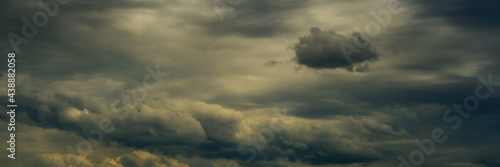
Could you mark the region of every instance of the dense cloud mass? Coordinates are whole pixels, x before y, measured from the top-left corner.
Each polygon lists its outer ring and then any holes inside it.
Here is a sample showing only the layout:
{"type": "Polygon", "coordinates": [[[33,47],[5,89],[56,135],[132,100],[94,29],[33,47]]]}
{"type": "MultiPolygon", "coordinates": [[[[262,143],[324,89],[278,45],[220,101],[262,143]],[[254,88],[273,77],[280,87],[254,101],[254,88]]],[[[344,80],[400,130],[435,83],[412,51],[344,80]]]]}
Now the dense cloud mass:
{"type": "MultiPolygon", "coordinates": [[[[353,43],[354,39],[363,43],[367,42],[357,33],[354,34],[352,39],[349,39],[332,31],[323,32],[318,27],[313,27],[309,30],[311,35],[299,38],[299,42],[293,46],[296,54],[296,59],[299,64],[306,65],[307,67],[319,69],[325,68],[329,68],[333,69],[338,68],[343,68],[352,71],[354,65],[357,65],[361,63],[378,60],[379,56],[370,46],[369,44],[363,48],[356,48],[353,43]],[[354,51],[354,54],[350,53],[354,51]]],[[[365,71],[362,66],[358,71],[365,71]]],[[[367,68],[365,64],[365,68],[367,68]]]]}
{"type": "MultiPolygon", "coordinates": [[[[40,2],[59,6],[46,8],[36,1],[0,0],[2,18],[0,45],[2,68],[7,63],[6,54],[16,48],[16,160],[0,155],[0,166],[35,166],[196,167],[290,167],[372,167],[405,166],[406,161],[413,166],[440,167],[494,167],[499,165],[500,131],[500,75],[499,40],[498,2],[491,0],[420,1],[374,0],[318,0],[314,1],[292,0],[222,0],[214,1],[180,0],[163,1],[157,0],[68,0],[44,0],[40,2]],[[35,35],[27,38],[26,24],[40,25],[43,18],[40,13],[58,9],[54,16],[48,15],[46,25],[37,27],[35,35]],[[366,24],[387,21],[370,39],[365,39],[366,24]],[[14,46],[7,35],[12,33],[27,39],[14,46]],[[447,136],[445,143],[434,142],[435,129],[447,136]],[[401,13],[391,12],[393,8],[402,8],[401,13]],[[423,147],[431,147],[430,139],[436,148],[427,150],[423,147]]],[[[9,125],[7,86],[1,86],[0,93],[0,128],[9,125]]],[[[1,85],[7,85],[8,73],[2,69],[0,75],[1,85]]],[[[8,137],[11,131],[0,130],[0,138],[8,137]]]]}
{"type": "Polygon", "coordinates": [[[84,157],[76,157],[72,154],[66,155],[56,154],[41,154],[40,159],[44,165],[49,165],[56,164],[64,166],[70,166],[71,164],[66,163],[65,158],[68,156],[75,159],[81,158],[81,164],[78,166],[87,167],[189,167],[188,165],[181,163],[174,159],[168,158],[169,157],[155,155],[147,152],[141,151],[134,151],[134,152],[122,155],[118,157],[105,158],[102,162],[93,162],[89,160],[84,157]]]}
{"type": "Polygon", "coordinates": [[[468,28],[477,29],[489,29],[493,28],[498,29],[500,22],[496,21],[498,15],[500,15],[500,11],[498,9],[500,6],[500,2],[493,0],[479,0],[475,1],[469,0],[445,0],[441,1],[425,0],[413,1],[413,3],[422,5],[422,13],[418,16],[435,17],[444,17],[450,21],[451,23],[460,25],[468,28]]]}
{"type": "Polygon", "coordinates": [[[242,0],[230,0],[228,1],[215,1],[212,3],[215,11],[217,12],[218,20],[199,20],[200,23],[205,24],[209,33],[212,33],[223,36],[228,35],[240,35],[250,37],[258,37],[273,36],[285,33],[291,31],[292,29],[284,19],[286,18],[285,11],[299,10],[301,6],[307,5],[307,1],[295,0],[254,0],[250,1],[242,0]]]}

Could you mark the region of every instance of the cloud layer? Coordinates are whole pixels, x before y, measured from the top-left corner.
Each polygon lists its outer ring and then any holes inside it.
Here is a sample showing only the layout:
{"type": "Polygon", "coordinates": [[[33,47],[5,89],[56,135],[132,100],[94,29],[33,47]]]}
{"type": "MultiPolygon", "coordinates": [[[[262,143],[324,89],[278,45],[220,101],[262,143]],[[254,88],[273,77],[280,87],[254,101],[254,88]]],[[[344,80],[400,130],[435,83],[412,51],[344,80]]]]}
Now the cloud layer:
{"type": "MultiPolygon", "coordinates": [[[[364,40],[362,32],[354,32],[352,28],[376,19],[369,13],[387,8],[387,1],[359,0],[308,1],[294,0],[217,1],[217,6],[211,1],[179,0],[169,1],[147,0],[103,1],[71,0],[68,4],[59,6],[59,13],[50,19],[46,26],[39,27],[37,35],[18,47],[17,58],[17,138],[18,161],[12,161],[5,156],[0,157],[0,161],[7,166],[50,166],[54,163],[68,165],[66,158],[81,160],[81,166],[144,166],[219,167],[235,161],[244,167],[332,167],[368,166],[373,167],[399,166],[399,154],[408,159],[410,152],[419,148],[414,141],[430,138],[433,128],[442,128],[448,136],[448,141],[437,146],[433,156],[427,156],[422,166],[437,167],[489,167],[498,165],[500,123],[498,86],[477,88],[481,77],[486,78],[491,73],[493,83],[500,81],[498,25],[495,13],[497,2],[464,0],[452,1],[401,1],[402,13],[392,15],[391,22],[369,41],[364,40]],[[491,94],[487,100],[480,101],[479,108],[463,121],[460,130],[450,129],[452,123],[443,121],[443,112],[455,108],[475,92],[491,94]],[[103,133],[101,143],[92,146],[90,153],[76,156],[67,150],[68,146],[77,152],[80,141],[90,141],[85,133],[100,128],[101,120],[108,120],[115,129],[109,133],[103,133]],[[158,82],[147,67],[171,74],[158,82]],[[125,117],[110,106],[129,111],[125,117]],[[144,84],[155,87],[143,92],[144,84]],[[221,4],[225,5],[221,21],[220,14],[221,4]]],[[[44,10],[34,1],[0,1],[3,22],[0,32],[22,34],[23,16],[32,21],[33,14],[44,10]]],[[[1,38],[0,49],[4,54],[13,50],[8,38],[1,38]]],[[[10,119],[7,114],[0,114],[0,126],[5,127],[10,119]]],[[[6,106],[8,96],[0,95],[0,106],[6,106]]],[[[0,80],[7,81],[6,71],[1,71],[0,80]]],[[[456,108],[451,116],[461,116],[456,108]]],[[[9,132],[2,130],[0,136],[7,136],[9,132]]],[[[0,112],[6,113],[7,108],[0,107],[0,112]]],[[[7,92],[6,87],[0,87],[0,92],[7,92]]]]}

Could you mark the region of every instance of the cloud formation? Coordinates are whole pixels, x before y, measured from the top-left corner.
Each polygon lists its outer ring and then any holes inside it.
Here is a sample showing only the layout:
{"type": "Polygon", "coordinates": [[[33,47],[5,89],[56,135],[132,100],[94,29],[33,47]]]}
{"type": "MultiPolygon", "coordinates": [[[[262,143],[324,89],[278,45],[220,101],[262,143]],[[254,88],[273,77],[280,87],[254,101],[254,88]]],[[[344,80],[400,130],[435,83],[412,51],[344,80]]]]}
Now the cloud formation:
{"type": "Polygon", "coordinates": [[[450,22],[457,25],[473,29],[486,29],[490,30],[494,28],[498,29],[500,22],[494,21],[500,13],[498,9],[500,6],[500,2],[493,0],[446,0],[439,1],[427,0],[420,0],[411,2],[422,6],[421,13],[417,16],[424,17],[444,17],[450,22]]]}
{"type": "Polygon", "coordinates": [[[44,154],[40,155],[40,161],[43,163],[39,165],[51,166],[53,164],[57,164],[63,166],[70,166],[65,159],[68,158],[81,160],[79,166],[84,167],[189,167],[188,165],[181,163],[174,159],[164,156],[152,154],[148,152],[142,151],[132,151],[134,152],[121,155],[117,157],[107,157],[101,162],[96,162],[86,158],[87,157],[77,157],[71,154],[61,155],[63,154],[44,154]]]}
{"type": "Polygon", "coordinates": [[[359,34],[360,33],[355,33],[351,40],[345,37],[332,31],[321,31],[318,27],[314,27],[310,28],[310,34],[311,35],[299,38],[299,42],[292,47],[295,51],[297,63],[311,68],[320,69],[328,68],[332,69],[341,68],[350,71],[367,71],[368,69],[367,65],[354,67],[365,62],[370,62],[378,60],[379,54],[374,51],[372,47],[368,44],[364,47],[358,48],[353,45],[353,41],[357,40],[364,44],[368,41],[363,40],[359,34]],[[354,54],[350,55],[352,51],[354,54]]]}
{"type": "MultiPolygon", "coordinates": [[[[375,167],[398,166],[397,156],[418,148],[413,140],[429,138],[429,129],[449,126],[441,120],[442,112],[475,92],[479,77],[492,73],[494,82],[500,81],[498,38],[498,22],[495,18],[495,1],[414,1],[403,5],[420,5],[420,10],[407,10],[392,17],[391,23],[376,37],[371,38],[373,43],[363,40],[363,35],[356,32],[351,35],[353,27],[374,19],[369,11],[387,7],[387,0],[320,0],[314,1],[292,0],[260,0],[244,1],[239,5],[218,1],[232,7],[232,11],[226,11],[222,22],[211,1],[181,0],[168,1],[150,0],[104,0],[100,1],[72,0],[44,27],[39,29],[38,35],[20,47],[19,58],[17,113],[19,161],[9,161],[6,156],[0,157],[1,165],[14,166],[19,162],[23,166],[50,166],[52,162],[66,163],[63,158],[68,154],[66,145],[76,149],[78,142],[88,138],[82,132],[98,128],[101,118],[109,118],[116,129],[111,133],[104,134],[102,144],[93,146],[90,154],[82,157],[82,166],[170,166],[211,167],[227,166],[228,161],[234,160],[246,167],[322,167],[326,166],[345,167],[364,166],[375,167]],[[144,75],[148,73],[143,67],[157,65],[162,71],[172,73],[142,100],[129,109],[129,115],[123,120],[109,107],[113,100],[120,99],[142,84],[144,75]],[[272,108],[289,107],[284,117],[290,122],[283,130],[274,134],[274,139],[258,152],[253,162],[247,162],[248,154],[239,154],[238,149],[242,142],[249,150],[259,143],[261,129],[269,128],[272,108]],[[343,50],[352,52],[349,64],[343,50]],[[374,71],[369,73],[354,73],[350,71],[374,71]],[[373,70],[375,65],[385,67],[379,70],[373,70]],[[310,29],[310,34],[304,35],[305,29],[310,29]]],[[[481,101],[479,109],[463,125],[459,132],[447,129],[449,141],[439,147],[423,166],[438,167],[474,166],[475,167],[498,166],[500,123],[498,87],[488,101],[481,101]]],[[[20,18],[42,10],[36,1],[0,1],[4,23],[0,29],[4,35],[10,32],[21,34],[22,22],[20,18]]],[[[7,53],[12,48],[5,37],[0,42],[0,49],[7,53]]],[[[8,96],[1,94],[0,99],[0,112],[5,113],[8,96]]],[[[10,117],[0,113],[0,126],[5,127],[10,117]]],[[[0,80],[7,81],[6,71],[1,71],[0,80]]],[[[7,136],[8,131],[2,130],[0,136],[7,136]]],[[[123,102],[115,107],[129,107],[123,102]]],[[[0,92],[8,92],[3,85],[0,92]]]]}

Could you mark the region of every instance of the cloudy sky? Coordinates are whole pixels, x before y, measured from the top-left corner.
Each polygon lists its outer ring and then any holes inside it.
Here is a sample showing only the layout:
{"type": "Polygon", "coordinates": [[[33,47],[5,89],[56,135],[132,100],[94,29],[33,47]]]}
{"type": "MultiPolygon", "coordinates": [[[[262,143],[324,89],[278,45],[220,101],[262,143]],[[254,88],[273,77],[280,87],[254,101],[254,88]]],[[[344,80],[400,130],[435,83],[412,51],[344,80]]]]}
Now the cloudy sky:
{"type": "MultiPolygon", "coordinates": [[[[15,52],[17,69],[16,160],[8,159],[6,149],[0,159],[1,166],[41,166],[185,167],[354,167],[358,166],[381,167],[392,166],[463,167],[500,167],[500,102],[500,70],[499,66],[500,2],[493,0],[207,0],[4,0],[0,3],[2,68],[6,69],[7,53],[15,52]]],[[[0,95],[0,127],[7,127],[8,121],[6,92],[0,95]]],[[[0,135],[3,141],[9,141],[7,128],[1,128],[0,135]]],[[[3,69],[0,76],[3,85],[7,85],[7,72],[3,69]]],[[[7,86],[1,86],[0,91],[7,92],[7,86]]]]}

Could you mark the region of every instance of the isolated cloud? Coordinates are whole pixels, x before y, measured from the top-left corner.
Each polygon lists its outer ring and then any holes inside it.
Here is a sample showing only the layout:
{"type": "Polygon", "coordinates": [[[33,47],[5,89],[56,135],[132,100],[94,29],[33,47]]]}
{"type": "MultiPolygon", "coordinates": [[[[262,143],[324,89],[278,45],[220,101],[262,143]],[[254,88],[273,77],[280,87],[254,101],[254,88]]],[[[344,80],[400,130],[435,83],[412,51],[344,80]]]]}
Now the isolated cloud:
{"type": "MultiPolygon", "coordinates": [[[[299,38],[299,42],[295,44],[293,48],[296,54],[296,59],[299,64],[305,65],[311,68],[319,69],[328,68],[332,69],[341,68],[351,71],[355,70],[354,66],[365,62],[369,62],[378,60],[379,55],[371,48],[369,42],[365,47],[359,48],[354,45],[353,44],[354,39],[359,40],[362,44],[368,41],[363,40],[359,34],[355,33],[352,39],[349,39],[332,31],[321,31],[318,27],[313,27],[309,29],[311,35],[299,38]],[[349,52],[356,52],[350,55],[349,52]]],[[[364,66],[360,66],[357,71],[366,71],[368,68],[364,66]]]]}

